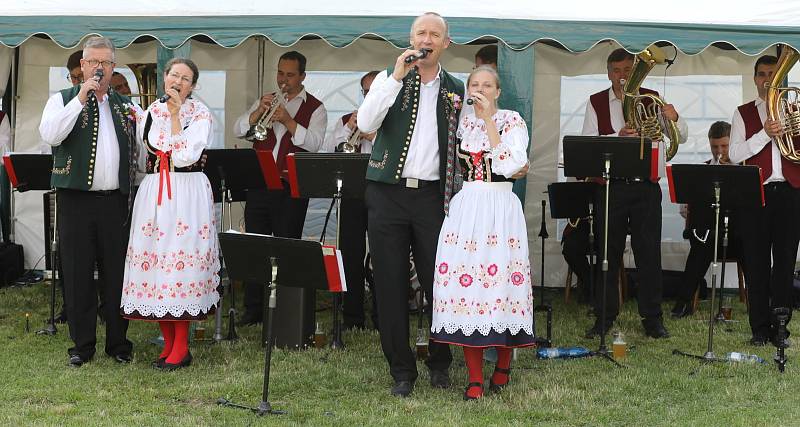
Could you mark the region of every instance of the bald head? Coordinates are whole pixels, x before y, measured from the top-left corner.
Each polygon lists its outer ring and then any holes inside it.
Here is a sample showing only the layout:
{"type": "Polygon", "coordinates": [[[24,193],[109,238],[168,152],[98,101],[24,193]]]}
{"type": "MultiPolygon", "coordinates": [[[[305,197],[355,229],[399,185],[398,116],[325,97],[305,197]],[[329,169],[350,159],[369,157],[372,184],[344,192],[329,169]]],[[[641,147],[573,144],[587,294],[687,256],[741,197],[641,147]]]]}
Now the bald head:
{"type": "Polygon", "coordinates": [[[415,33],[415,28],[423,21],[427,24],[431,24],[435,25],[436,22],[438,22],[443,32],[444,37],[449,39],[449,27],[447,22],[442,16],[435,12],[426,12],[415,19],[412,24],[410,33],[412,40],[415,33]]]}

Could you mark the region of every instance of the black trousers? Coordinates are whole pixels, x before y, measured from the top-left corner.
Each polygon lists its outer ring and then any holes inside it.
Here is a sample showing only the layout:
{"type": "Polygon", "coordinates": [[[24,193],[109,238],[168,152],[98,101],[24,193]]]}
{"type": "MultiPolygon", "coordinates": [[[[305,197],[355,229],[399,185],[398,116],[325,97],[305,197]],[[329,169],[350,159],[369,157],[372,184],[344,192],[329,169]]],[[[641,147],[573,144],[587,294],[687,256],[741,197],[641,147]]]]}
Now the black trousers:
{"type": "Polygon", "coordinates": [[[763,208],[743,210],[740,214],[742,221],[738,231],[742,240],[745,263],[745,276],[748,289],[750,326],[753,334],[768,338],[773,334],[771,309],[778,307],[792,308],[792,295],[793,273],[800,235],[797,221],[800,216],[800,190],[792,188],[787,182],[764,184],[765,205],[763,208]]]}
{"type": "Polygon", "coordinates": [[[59,189],[57,193],[58,201],[58,227],[61,261],[70,336],[75,345],[68,350],[70,355],[78,355],[87,360],[95,355],[97,311],[97,291],[94,278],[95,261],[99,269],[104,303],[102,307],[106,329],[105,352],[110,355],[131,354],[132,344],[126,337],[128,321],[120,316],[120,305],[125,258],[129,233],[127,196],[118,191],[107,193],[59,189]]]}
{"type": "MultiPolygon", "coordinates": [[[[660,247],[662,219],[661,214],[661,191],[659,185],[648,181],[630,183],[615,181],[610,184],[608,236],[608,261],[609,265],[606,294],[606,318],[608,322],[613,321],[619,313],[618,279],[621,259],[629,230],[631,235],[631,244],[639,276],[639,286],[637,290],[638,312],[643,319],[659,318],[662,314],[661,306],[663,282],[661,266],[661,252],[660,247]]],[[[600,267],[604,256],[603,245],[605,186],[599,189],[602,198],[598,212],[597,240],[600,248],[598,262],[600,267]]],[[[599,317],[602,301],[602,268],[598,267],[599,272],[596,284],[595,312],[599,317]]]]}
{"type": "MultiPolygon", "coordinates": [[[[301,238],[308,205],[308,199],[292,198],[285,182],[285,189],[280,191],[254,190],[248,191],[244,213],[245,221],[245,228],[247,232],[293,238],[301,238]]],[[[245,309],[245,317],[253,319],[262,319],[263,309],[264,284],[256,282],[246,282],[245,287],[244,303],[245,309]]],[[[300,293],[307,291],[299,288],[294,289],[284,288],[280,292],[284,294],[293,292],[300,293]]]]}
{"type": "MultiPolygon", "coordinates": [[[[681,278],[680,288],[676,291],[676,298],[679,302],[688,303],[693,300],[693,296],[714,259],[714,233],[708,232],[705,243],[697,238],[706,236],[705,230],[698,230],[694,232],[698,235],[696,237],[691,230],[687,230],[689,235],[683,234],[690,240],[690,249],[681,278]]],[[[734,235],[729,227],[728,247],[725,256],[729,259],[732,257],[740,257],[742,252],[741,243],[737,236],[734,235]]],[[[718,251],[718,256],[721,263],[723,256],[723,241],[724,229],[721,229],[719,234],[718,251]]],[[[720,283],[717,283],[716,287],[720,287],[720,283]]],[[[718,280],[722,280],[721,276],[718,280]]]]}
{"type": "Polygon", "coordinates": [[[590,276],[591,268],[587,257],[590,247],[590,224],[588,219],[580,219],[576,228],[569,225],[565,229],[562,239],[562,254],[569,267],[576,275],[580,284],[580,296],[583,301],[589,301],[590,291],[590,276]]]}
{"type": "MultiPolygon", "coordinates": [[[[340,246],[348,289],[343,295],[343,318],[345,327],[365,327],[364,303],[365,289],[365,270],[364,261],[366,252],[367,213],[363,199],[343,199],[340,208],[340,246]]],[[[374,288],[373,293],[372,322],[377,327],[377,311],[375,305],[374,288]]]]}
{"type": "MultiPolygon", "coordinates": [[[[416,189],[368,181],[365,198],[368,215],[369,241],[374,274],[378,309],[379,327],[382,349],[389,364],[391,374],[395,381],[415,380],[418,375],[414,353],[409,345],[409,330],[408,301],[410,281],[409,262],[409,248],[413,251],[418,279],[428,301],[433,301],[432,288],[435,260],[439,234],[444,217],[443,208],[443,198],[437,181],[416,189]]],[[[429,346],[430,355],[426,363],[430,370],[447,370],[452,362],[452,355],[448,345],[430,341],[429,346]]]]}

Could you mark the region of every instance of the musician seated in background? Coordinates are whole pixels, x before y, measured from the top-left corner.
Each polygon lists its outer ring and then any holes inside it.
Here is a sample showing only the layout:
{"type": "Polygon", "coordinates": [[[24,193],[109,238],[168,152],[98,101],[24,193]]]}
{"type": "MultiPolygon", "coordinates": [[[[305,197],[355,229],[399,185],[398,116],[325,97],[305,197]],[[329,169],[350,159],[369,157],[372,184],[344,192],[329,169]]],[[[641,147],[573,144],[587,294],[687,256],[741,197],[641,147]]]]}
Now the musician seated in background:
{"type": "Polygon", "coordinates": [[[123,74],[115,71],[112,76],[110,85],[113,90],[122,95],[128,96],[130,97],[132,93],[130,87],[126,78],[123,74]]]}
{"type": "MultiPolygon", "coordinates": [[[[681,214],[686,220],[686,229],[683,236],[690,241],[690,250],[681,279],[681,285],[677,292],[676,302],[671,312],[672,318],[681,318],[693,314],[692,299],[714,256],[713,236],[714,212],[709,206],[693,206],[681,205],[681,214]]],[[[704,163],[711,165],[731,164],[728,154],[730,139],[730,123],[719,121],[712,124],[708,132],[708,137],[711,151],[713,158],[704,163]]],[[[734,256],[740,252],[739,241],[733,235],[732,220],[729,220],[728,233],[728,247],[726,257],[734,256]]],[[[719,259],[722,260],[722,252],[724,226],[721,212],[720,221],[718,247],[719,259]]]]}
{"type": "Polygon", "coordinates": [[[476,52],[475,57],[475,64],[474,69],[482,65],[488,65],[497,71],[498,46],[495,44],[491,44],[483,47],[476,52]]]}
{"type": "MultiPolygon", "coordinates": [[[[367,223],[367,213],[363,199],[348,199],[342,199],[340,211],[340,245],[348,290],[343,297],[343,315],[344,329],[365,328],[364,298],[366,241],[367,223]]],[[[361,132],[357,127],[357,110],[341,117],[336,123],[334,130],[326,139],[324,151],[371,153],[376,132],[368,133],[361,132]]],[[[364,97],[368,95],[372,82],[380,71],[371,71],[363,76],[360,81],[361,90],[364,97]]],[[[372,320],[373,326],[377,329],[377,312],[373,288],[372,320]]]]}
{"type": "MultiPolygon", "coordinates": [[[[271,152],[285,182],[286,178],[286,155],[301,151],[316,152],[322,150],[327,122],[327,113],[323,103],[304,89],[304,83],[307,58],[294,50],[280,56],[276,76],[277,92],[264,93],[234,124],[234,132],[237,137],[253,141],[253,149],[271,152]],[[253,132],[257,124],[265,127],[266,131],[263,136],[253,132]]],[[[301,238],[309,199],[291,197],[288,183],[284,182],[284,189],[280,191],[248,190],[244,214],[246,232],[294,238],[301,238]]],[[[260,323],[262,319],[263,283],[247,282],[245,289],[245,312],[239,323],[248,324],[260,323]]],[[[284,292],[306,292],[301,289],[289,289],[284,292]]]]}
{"type": "Polygon", "coordinates": [[[82,50],[77,50],[79,51],[74,52],[69,56],[67,61],[66,66],[68,73],[67,77],[70,82],[72,86],[76,86],[83,82],[83,75],[80,62],[82,58],[83,52],[82,50]]]}
{"type": "MultiPolygon", "coordinates": [[[[800,235],[796,221],[800,215],[800,165],[783,157],[775,140],[784,133],[780,121],[770,119],[768,113],[770,109],[766,102],[769,90],[764,85],[773,82],[781,87],[786,75],[774,76],[780,67],[776,56],[764,55],[755,62],[754,79],[759,98],[738,107],[734,112],[731,130],[729,157],[733,163],[744,162],[749,165],[756,165],[761,168],[764,200],[764,206],[759,208],[741,209],[739,215],[741,223],[747,225],[739,230],[741,235],[749,302],[749,318],[752,335],[750,343],[756,346],[764,346],[768,340],[775,340],[776,329],[771,310],[780,307],[791,307],[794,268],[800,235]]],[[[788,340],[773,344],[788,345],[788,340]]],[[[777,113],[777,107],[772,113],[777,113]]]]}
{"type": "MultiPolygon", "coordinates": [[[[663,325],[662,315],[661,226],[662,222],[661,199],[661,188],[657,182],[659,178],[665,176],[665,144],[660,141],[658,153],[658,169],[648,177],[621,179],[612,179],[609,200],[608,249],[608,264],[606,295],[606,323],[601,322],[602,288],[602,270],[598,275],[595,308],[596,321],[586,334],[587,339],[607,332],[619,313],[618,289],[617,282],[628,230],[631,235],[631,244],[639,274],[639,285],[637,296],[639,312],[646,335],[655,338],[669,337],[669,333],[663,325]]],[[[591,95],[585,113],[582,135],[593,136],[603,135],[638,136],[638,131],[627,124],[623,113],[624,81],[631,77],[635,56],[620,48],[613,51],[607,58],[607,72],[612,87],[591,95]]],[[[686,124],[671,104],[665,104],[662,109],[661,129],[666,129],[667,121],[677,122],[680,136],[673,144],[684,142],[688,133],[686,124]]],[[[604,230],[604,205],[598,207],[597,230],[604,230]]],[[[639,87],[639,93],[657,95],[655,91],[639,87]]],[[[603,234],[598,234],[598,246],[602,248],[603,234]]],[[[603,260],[604,254],[599,252],[597,260],[603,260]]],[[[603,188],[601,199],[605,200],[603,188]]]]}

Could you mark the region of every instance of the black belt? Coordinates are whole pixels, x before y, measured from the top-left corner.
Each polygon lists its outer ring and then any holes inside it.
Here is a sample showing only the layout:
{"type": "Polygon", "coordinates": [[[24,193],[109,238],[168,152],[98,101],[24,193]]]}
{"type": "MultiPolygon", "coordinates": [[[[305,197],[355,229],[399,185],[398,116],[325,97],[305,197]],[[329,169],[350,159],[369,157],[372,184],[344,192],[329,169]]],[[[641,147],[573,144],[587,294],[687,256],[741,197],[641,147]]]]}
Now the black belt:
{"type": "Polygon", "coordinates": [[[97,197],[105,197],[113,195],[120,193],[120,189],[116,189],[112,190],[102,190],[90,191],[90,194],[91,193],[97,197]]]}
{"type": "Polygon", "coordinates": [[[649,178],[636,177],[633,177],[629,178],[611,178],[611,182],[616,183],[624,183],[628,184],[637,183],[648,182],[649,178]]]}
{"type": "Polygon", "coordinates": [[[439,180],[432,180],[430,181],[413,178],[401,178],[399,181],[399,185],[408,188],[423,188],[430,185],[439,184],[439,180]]]}

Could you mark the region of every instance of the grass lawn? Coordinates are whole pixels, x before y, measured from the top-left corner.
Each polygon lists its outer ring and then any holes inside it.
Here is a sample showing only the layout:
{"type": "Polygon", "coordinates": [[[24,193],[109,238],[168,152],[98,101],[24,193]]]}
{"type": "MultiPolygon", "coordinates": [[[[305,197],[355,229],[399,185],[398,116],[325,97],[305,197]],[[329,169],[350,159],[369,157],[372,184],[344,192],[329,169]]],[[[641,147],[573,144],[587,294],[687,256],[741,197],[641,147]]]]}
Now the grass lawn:
{"type": "MultiPolygon", "coordinates": [[[[538,361],[531,349],[521,350],[513,366],[512,383],[501,395],[490,395],[478,402],[463,402],[461,398],[466,379],[462,353],[455,348],[451,374],[454,385],[450,390],[431,390],[425,365],[419,363],[420,375],[413,395],[405,400],[389,396],[390,378],[375,330],[345,333],[346,350],[274,351],[270,400],[275,408],[288,410],[287,415],[260,418],[246,411],[216,406],[219,396],[255,406],[260,401],[264,355],[258,343],[259,327],[238,328],[241,339],[234,344],[193,343],[194,364],[186,369],[164,374],[149,367],[160,350],[147,342],[158,333],[153,323],[131,322],[128,336],[134,343],[134,364],[121,366],[103,354],[103,328],[98,329],[98,351],[93,361],[79,369],[67,368],[68,329],[64,324],[55,337],[37,336],[24,330],[26,312],[31,312],[31,330],[39,329],[46,316],[47,284],[0,289],[0,425],[117,425],[121,426],[196,425],[476,425],[499,424],[526,425],[712,425],[800,425],[800,406],[798,402],[797,340],[787,352],[790,362],[785,373],[780,375],[772,361],[773,347],[752,348],[745,343],[750,337],[744,305],[737,303],[733,313],[738,322],[720,326],[714,340],[717,355],[732,351],[755,353],[768,360],[766,365],[731,364],[725,363],[702,365],[695,360],[671,355],[674,348],[701,354],[705,351],[707,331],[705,303],[695,318],[665,322],[673,337],[657,341],[644,336],[636,314],[635,300],[627,302],[615,327],[624,332],[630,349],[622,370],[599,358],[538,361]]],[[[557,345],[580,345],[595,349],[598,342],[580,338],[591,323],[584,306],[565,305],[560,294],[552,293],[548,298],[555,301],[554,338],[557,345]]],[[[213,319],[206,322],[207,335],[213,334],[213,319]]],[[[323,321],[330,321],[328,312],[319,314],[323,321]]]]}

